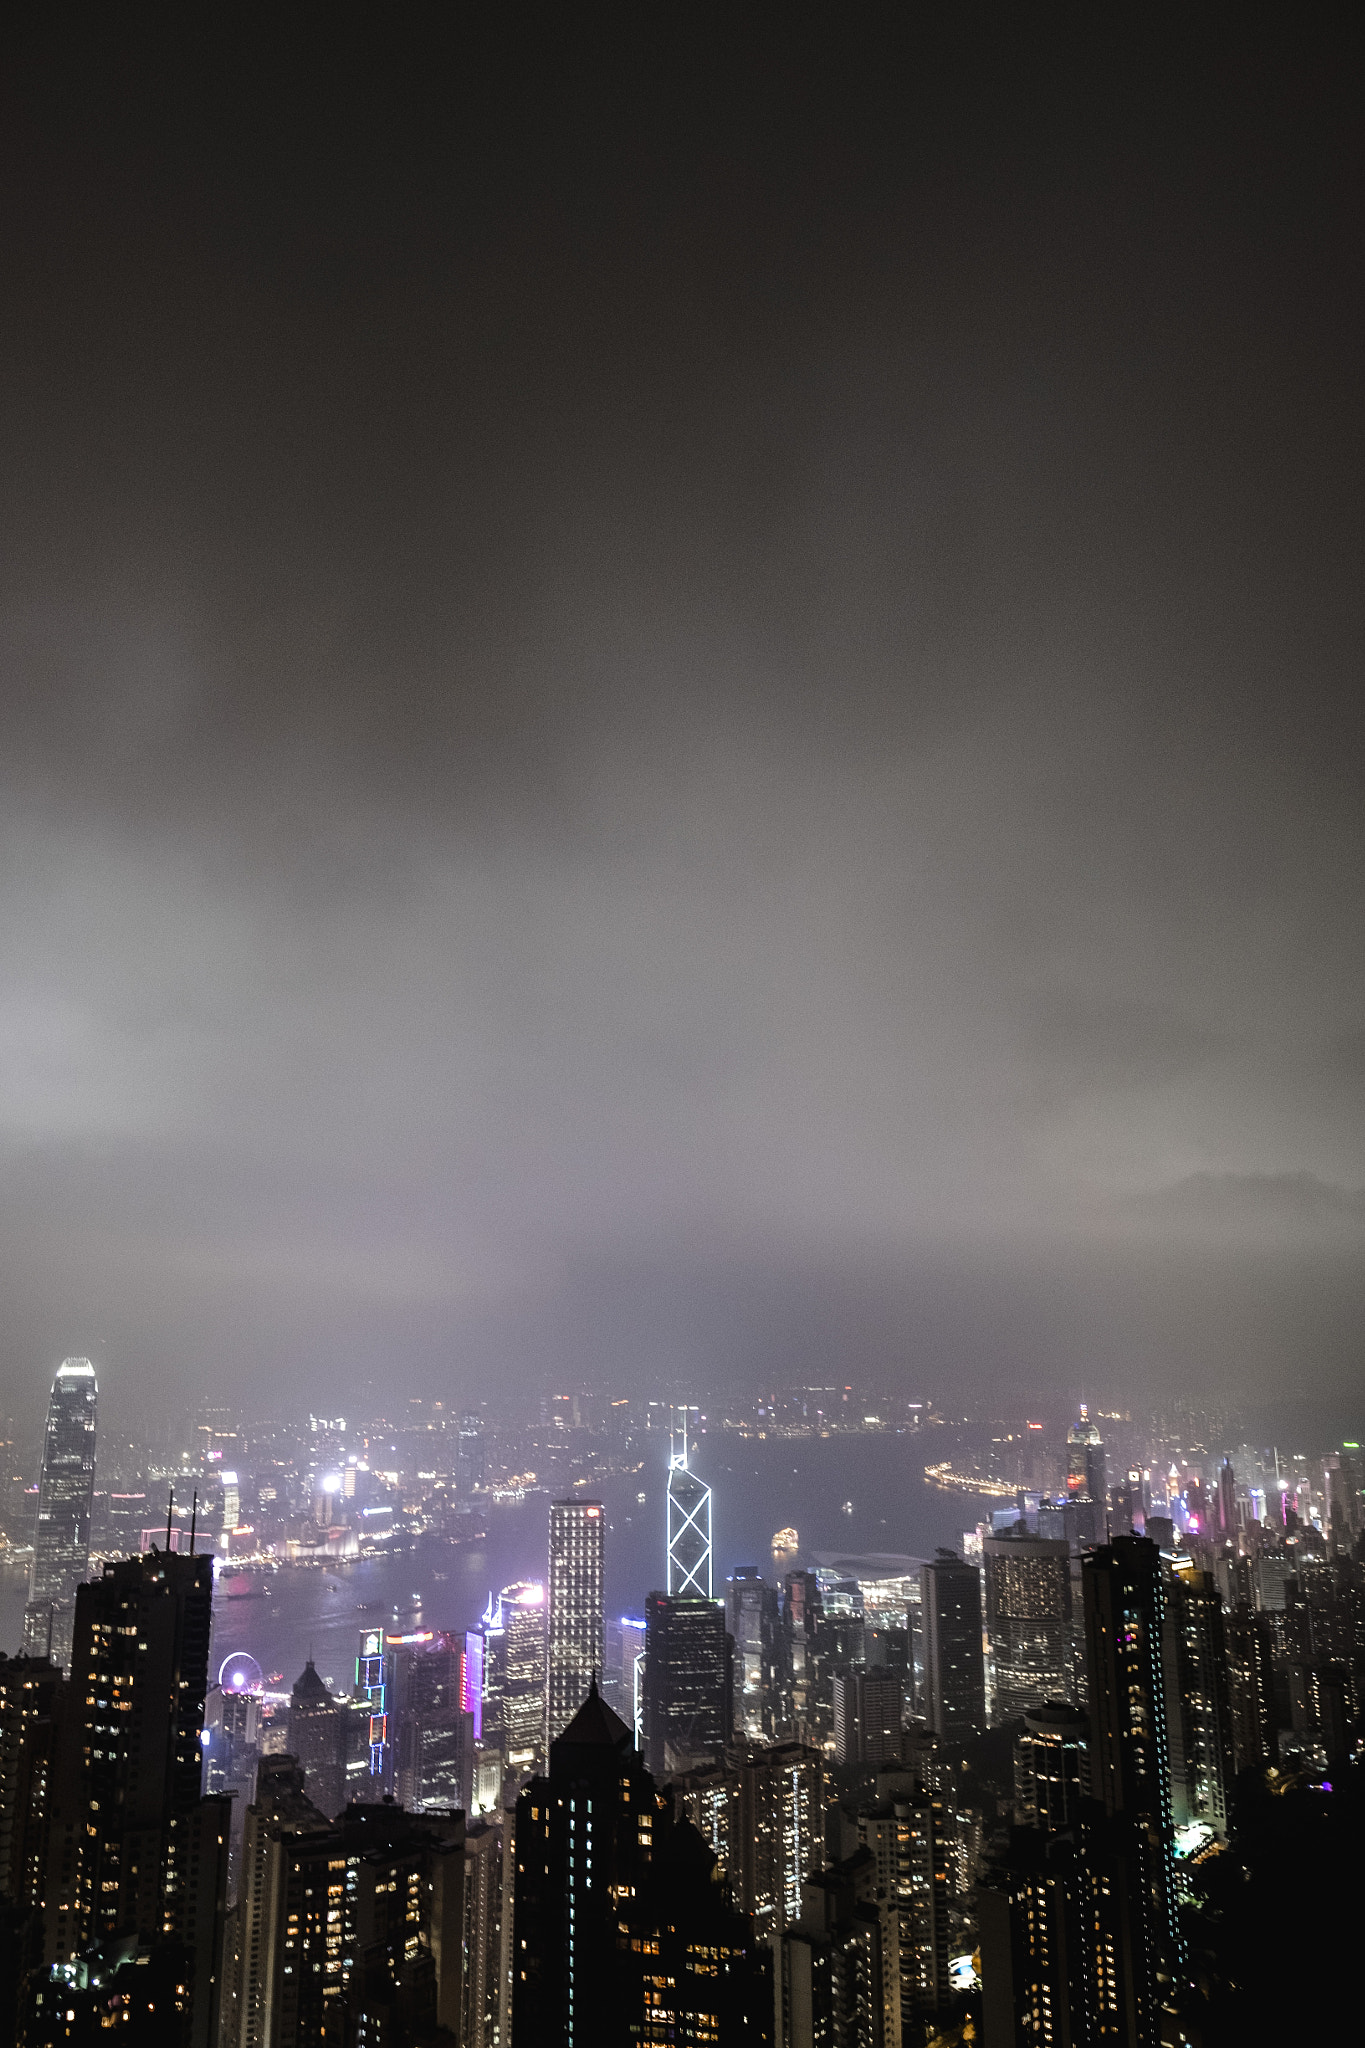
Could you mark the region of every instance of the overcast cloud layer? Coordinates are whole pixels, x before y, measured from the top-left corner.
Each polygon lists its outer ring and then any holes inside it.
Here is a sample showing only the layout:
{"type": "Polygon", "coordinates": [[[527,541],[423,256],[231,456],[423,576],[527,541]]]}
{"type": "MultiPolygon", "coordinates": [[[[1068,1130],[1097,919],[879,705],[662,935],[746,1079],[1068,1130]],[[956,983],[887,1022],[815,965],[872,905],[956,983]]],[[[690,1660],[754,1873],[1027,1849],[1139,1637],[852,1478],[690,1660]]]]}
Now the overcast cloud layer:
{"type": "Polygon", "coordinates": [[[1359,1374],[1365,1210],[1358,138],[1330,50],[892,44],[528,45],[511,24],[505,45],[308,52],[37,34],[11,77],[6,141],[0,631],[5,733],[0,851],[0,1267],[5,1397],[26,1413],[56,1357],[88,1350],[130,1403],[232,1388],[268,1406],[377,1385],[454,1395],[561,1380],[753,1380],[832,1368],[921,1388],[1342,1390],[1359,1374]]]}

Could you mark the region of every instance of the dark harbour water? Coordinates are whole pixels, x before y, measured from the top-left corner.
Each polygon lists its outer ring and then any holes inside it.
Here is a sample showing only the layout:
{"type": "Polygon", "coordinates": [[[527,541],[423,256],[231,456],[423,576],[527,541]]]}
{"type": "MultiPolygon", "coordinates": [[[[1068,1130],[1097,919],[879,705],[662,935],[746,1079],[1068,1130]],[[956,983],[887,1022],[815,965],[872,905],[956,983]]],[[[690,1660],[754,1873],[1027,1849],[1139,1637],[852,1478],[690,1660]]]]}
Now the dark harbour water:
{"type": "MultiPolygon", "coordinates": [[[[884,1551],[931,1557],[936,1544],[959,1545],[962,1531],[975,1525],[989,1504],[927,1486],[921,1474],[926,1456],[940,1454],[934,1438],[874,1434],[818,1440],[747,1440],[718,1434],[699,1441],[692,1466],[713,1487],[716,1588],[737,1565],[754,1564],[771,1574],[771,1536],[782,1526],[798,1529],[802,1562],[814,1551],[884,1551]]],[[[358,1630],[376,1625],[462,1630],[478,1619],[490,1592],[519,1579],[546,1577],[548,1498],[536,1494],[520,1505],[487,1509],[487,1541],[472,1547],[425,1538],[411,1551],[319,1569],[286,1568],[264,1576],[270,1597],[214,1600],[213,1670],[231,1653],[249,1651],[267,1674],[279,1671],[289,1686],[311,1653],[321,1674],[340,1691],[353,1683],[358,1630]]],[[[608,1506],[607,1607],[609,1614],[639,1611],[646,1593],[664,1583],[666,1471],[662,1456],[656,1468],[605,1480],[595,1492],[608,1506]]],[[[18,1649],[27,1579],[15,1570],[0,1571],[0,1647],[18,1649]]]]}

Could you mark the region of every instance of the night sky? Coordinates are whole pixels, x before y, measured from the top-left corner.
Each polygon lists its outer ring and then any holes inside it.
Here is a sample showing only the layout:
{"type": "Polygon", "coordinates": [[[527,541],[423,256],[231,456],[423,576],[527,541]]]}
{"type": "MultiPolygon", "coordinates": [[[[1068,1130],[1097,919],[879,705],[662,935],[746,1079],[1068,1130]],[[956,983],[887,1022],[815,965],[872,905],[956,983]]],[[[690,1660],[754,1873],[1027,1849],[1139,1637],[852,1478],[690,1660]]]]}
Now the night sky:
{"type": "Polygon", "coordinates": [[[0,157],[0,1405],[36,1414],[58,1358],[87,1351],[128,1412],[215,1395],[271,1410],[375,1387],[463,1399],[566,1384],[737,1386],[837,1371],[928,1393],[1337,1395],[1359,1381],[1365,1312],[1365,716],[1362,126],[1354,51],[1311,14],[1198,10],[1184,23],[1076,9],[898,10],[299,10],[285,26],[228,9],[32,9],[6,33],[0,157]]]}

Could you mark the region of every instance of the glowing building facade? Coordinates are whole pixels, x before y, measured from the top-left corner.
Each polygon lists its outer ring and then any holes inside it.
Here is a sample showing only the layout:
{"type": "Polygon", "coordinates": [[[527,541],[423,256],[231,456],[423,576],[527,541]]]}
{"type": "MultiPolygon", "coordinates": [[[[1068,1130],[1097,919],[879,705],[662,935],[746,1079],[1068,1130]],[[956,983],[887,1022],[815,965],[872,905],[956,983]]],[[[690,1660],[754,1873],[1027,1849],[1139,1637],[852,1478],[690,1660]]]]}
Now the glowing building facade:
{"type": "Polygon", "coordinates": [[[600,1501],[572,1500],[551,1503],[549,1525],[549,1576],[547,1618],[547,1676],[545,1690],[545,1747],[566,1727],[584,1701],[604,1659],[604,1594],[605,1508],[600,1501]]]}
{"type": "Polygon", "coordinates": [[[713,1599],[712,1491],[689,1467],[689,1448],[684,1409],[680,1442],[675,1433],[670,1458],[667,1494],[667,1593],[673,1598],[713,1599]]]}
{"type": "Polygon", "coordinates": [[[87,1577],[94,1480],[98,1391],[95,1370],[88,1358],[67,1358],[58,1369],[52,1385],[46,1428],[24,1642],[28,1655],[48,1654],[65,1669],[70,1662],[76,1587],[87,1577]]]}

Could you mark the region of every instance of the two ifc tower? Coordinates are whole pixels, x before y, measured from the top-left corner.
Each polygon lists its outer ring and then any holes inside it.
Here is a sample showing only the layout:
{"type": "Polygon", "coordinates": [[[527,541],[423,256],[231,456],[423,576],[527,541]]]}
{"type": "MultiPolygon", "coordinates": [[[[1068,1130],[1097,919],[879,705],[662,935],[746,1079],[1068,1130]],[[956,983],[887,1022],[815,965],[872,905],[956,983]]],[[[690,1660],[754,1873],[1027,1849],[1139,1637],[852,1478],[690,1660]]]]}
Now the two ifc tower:
{"type": "Polygon", "coordinates": [[[68,1358],[54,1376],[47,1418],[23,1647],[25,1655],[48,1656],[65,1670],[70,1662],[76,1590],[88,1574],[91,1519],[94,1483],[98,1389],[93,1363],[87,1358],[68,1358]]]}

